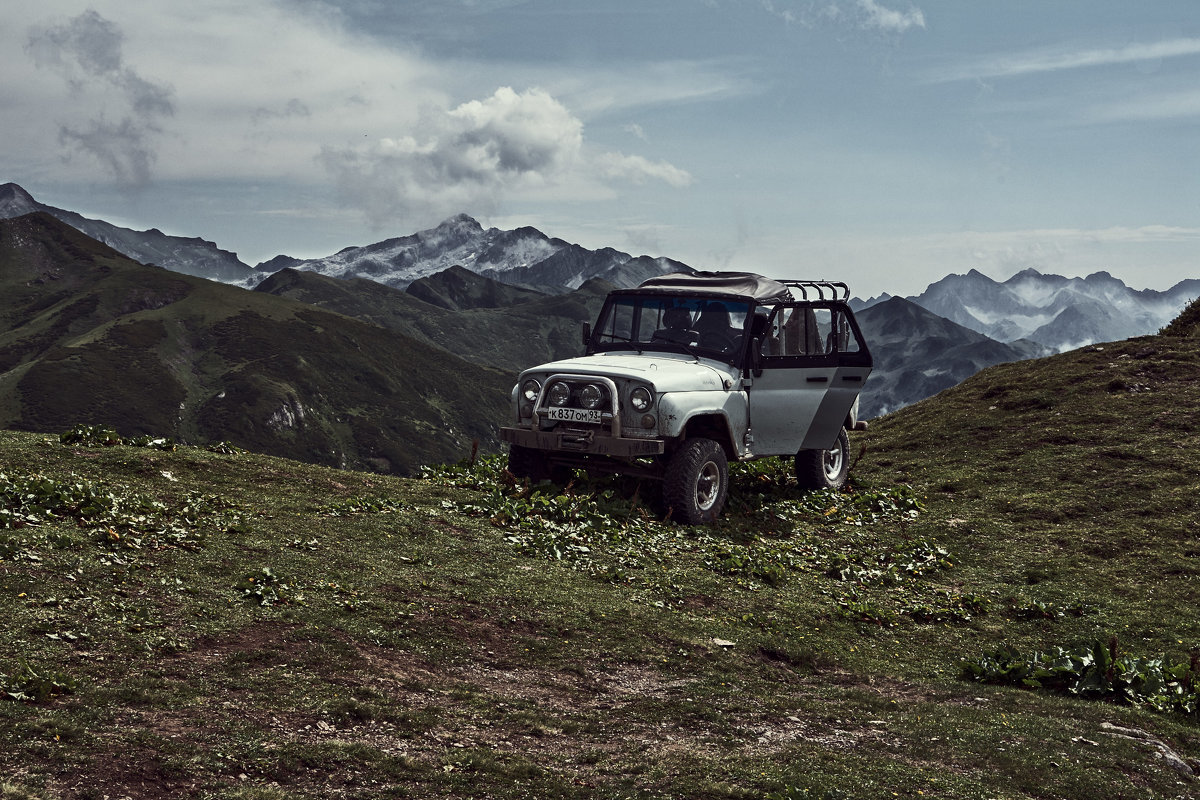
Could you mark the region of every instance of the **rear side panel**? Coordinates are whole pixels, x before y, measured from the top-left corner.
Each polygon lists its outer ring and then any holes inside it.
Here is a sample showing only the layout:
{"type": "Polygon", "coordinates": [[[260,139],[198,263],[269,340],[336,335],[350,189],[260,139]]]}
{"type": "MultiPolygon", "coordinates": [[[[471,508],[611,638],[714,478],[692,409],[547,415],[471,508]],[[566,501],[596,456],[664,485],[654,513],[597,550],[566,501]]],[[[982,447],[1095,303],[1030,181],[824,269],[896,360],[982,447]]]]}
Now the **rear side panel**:
{"type": "Polygon", "coordinates": [[[755,455],[791,455],[802,449],[827,449],[833,446],[843,425],[871,370],[871,359],[848,307],[839,302],[817,301],[782,304],[774,307],[761,338],[758,363],[761,368],[750,377],[749,403],[755,455]]]}

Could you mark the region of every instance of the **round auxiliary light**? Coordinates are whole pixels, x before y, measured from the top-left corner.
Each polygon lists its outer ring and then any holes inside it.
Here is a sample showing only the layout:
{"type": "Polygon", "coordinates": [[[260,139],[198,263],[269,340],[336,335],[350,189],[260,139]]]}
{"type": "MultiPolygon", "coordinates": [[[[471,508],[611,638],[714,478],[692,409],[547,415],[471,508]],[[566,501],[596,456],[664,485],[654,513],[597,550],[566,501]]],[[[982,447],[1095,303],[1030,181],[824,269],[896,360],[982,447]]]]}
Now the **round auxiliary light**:
{"type": "Polygon", "coordinates": [[[653,405],[653,397],[649,390],[643,387],[637,387],[631,392],[630,399],[631,404],[635,411],[642,413],[647,411],[653,405]]]}
{"type": "Polygon", "coordinates": [[[521,391],[523,397],[527,402],[532,403],[536,400],[541,389],[540,383],[534,379],[529,379],[522,384],[521,391]]]}
{"type": "Polygon", "coordinates": [[[603,400],[603,393],[599,386],[592,384],[588,384],[581,390],[580,397],[580,401],[584,408],[589,409],[595,409],[600,406],[603,400]]]}
{"type": "Polygon", "coordinates": [[[570,388],[564,383],[560,382],[556,382],[549,387],[547,394],[550,405],[561,407],[566,406],[570,398],[570,388]]]}

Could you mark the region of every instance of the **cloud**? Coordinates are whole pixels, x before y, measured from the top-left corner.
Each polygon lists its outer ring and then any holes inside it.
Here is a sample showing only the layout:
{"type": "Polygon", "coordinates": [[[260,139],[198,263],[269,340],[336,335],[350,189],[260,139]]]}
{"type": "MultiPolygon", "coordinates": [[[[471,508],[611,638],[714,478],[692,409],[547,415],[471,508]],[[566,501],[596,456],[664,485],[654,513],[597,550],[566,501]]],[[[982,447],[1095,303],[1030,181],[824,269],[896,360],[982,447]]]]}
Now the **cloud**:
{"type": "Polygon", "coordinates": [[[602,153],[594,159],[601,174],[609,178],[625,180],[640,184],[650,180],[659,180],[678,188],[690,185],[692,179],[689,173],[666,162],[653,162],[641,156],[629,156],[619,153],[602,153]]]}
{"type": "Polygon", "coordinates": [[[786,25],[798,24],[809,28],[821,22],[889,33],[903,33],[912,28],[926,28],[924,14],[919,8],[911,7],[905,11],[898,11],[883,5],[875,0],[827,0],[821,3],[814,3],[807,8],[796,8],[778,4],[772,0],[759,0],[760,7],[767,13],[778,18],[786,25]]]}
{"type": "Polygon", "coordinates": [[[423,218],[436,218],[468,208],[476,213],[493,211],[505,197],[565,187],[585,193],[611,181],[642,182],[656,179],[677,187],[688,184],[691,176],[672,165],[617,153],[593,153],[584,146],[582,122],[547,92],[535,88],[520,93],[503,86],[487,99],[470,101],[448,110],[428,108],[413,132],[360,147],[325,147],[318,158],[348,202],[362,210],[373,225],[378,227],[415,214],[423,218]]]}
{"type": "Polygon", "coordinates": [[[1184,91],[1128,96],[1111,103],[1094,107],[1083,115],[1083,122],[1088,123],[1139,122],[1162,120],[1188,119],[1200,117],[1200,90],[1184,90],[1184,91]]]}
{"type": "Polygon", "coordinates": [[[261,106],[253,111],[250,117],[251,121],[256,124],[273,119],[286,119],[290,117],[301,117],[306,118],[312,116],[312,111],[310,107],[298,98],[292,97],[281,109],[277,109],[261,106]]]}
{"type": "Polygon", "coordinates": [[[920,9],[913,7],[906,11],[898,11],[888,8],[873,0],[858,0],[857,5],[858,18],[864,27],[891,33],[902,33],[912,28],[925,28],[925,21],[923,13],[920,9]]]}
{"type": "Polygon", "coordinates": [[[111,173],[119,185],[129,188],[143,187],[150,182],[151,168],[157,156],[149,138],[160,132],[157,128],[140,124],[128,116],[114,123],[103,117],[89,121],[85,127],[61,126],[58,140],[92,156],[111,173]]]}
{"type": "Polygon", "coordinates": [[[972,64],[939,79],[945,81],[1011,77],[1142,62],[1189,56],[1200,55],[1200,38],[1179,38],[1153,43],[1139,43],[1117,48],[1098,48],[1079,50],[1045,50],[1029,51],[992,59],[972,64]]]}
{"type": "Polygon", "coordinates": [[[156,142],[163,132],[161,121],[176,114],[171,87],[145,79],[125,63],[122,52],[124,36],[119,27],[93,10],[88,10],[64,23],[52,26],[36,26],[30,29],[25,49],[37,67],[54,71],[64,79],[72,96],[105,92],[116,97],[114,102],[104,104],[118,111],[120,119],[113,122],[104,111],[82,124],[59,123],[59,143],[92,156],[110,172],[120,185],[133,188],[145,186],[151,178],[151,169],[157,157],[156,142]]]}

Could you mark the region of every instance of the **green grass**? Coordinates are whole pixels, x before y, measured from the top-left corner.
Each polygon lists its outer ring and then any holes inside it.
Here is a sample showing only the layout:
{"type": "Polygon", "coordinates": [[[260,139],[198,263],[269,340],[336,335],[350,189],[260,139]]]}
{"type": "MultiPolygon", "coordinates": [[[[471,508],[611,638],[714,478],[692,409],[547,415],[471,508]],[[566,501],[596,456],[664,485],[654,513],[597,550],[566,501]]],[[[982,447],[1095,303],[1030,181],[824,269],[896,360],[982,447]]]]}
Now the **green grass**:
{"type": "Polygon", "coordinates": [[[804,494],[789,483],[782,461],[738,468],[726,518],[710,529],[678,527],[653,517],[648,486],[579,480],[562,498],[506,481],[491,458],[413,479],[323,468],[249,453],[61,442],[59,437],[0,431],[7,528],[0,528],[0,690],[33,698],[0,702],[0,797],[303,797],[1130,798],[1196,796],[1200,785],[1171,770],[1145,737],[1153,736],[1184,759],[1200,757],[1200,721],[1184,712],[963,679],[963,663],[1005,647],[1024,654],[1116,638],[1122,655],[1184,664],[1200,647],[1200,623],[1194,609],[1200,563],[1199,449],[1200,349],[1188,339],[1148,338],[987,370],[958,387],[871,425],[847,494],[804,494]]]}

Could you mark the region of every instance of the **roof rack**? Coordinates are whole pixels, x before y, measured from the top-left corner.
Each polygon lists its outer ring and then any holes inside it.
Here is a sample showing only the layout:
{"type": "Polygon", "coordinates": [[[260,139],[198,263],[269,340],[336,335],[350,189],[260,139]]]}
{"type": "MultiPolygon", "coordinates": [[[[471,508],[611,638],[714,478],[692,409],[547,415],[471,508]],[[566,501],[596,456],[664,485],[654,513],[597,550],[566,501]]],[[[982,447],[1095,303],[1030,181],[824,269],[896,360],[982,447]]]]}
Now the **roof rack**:
{"type": "Polygon", "coordinates": [[[815,293],[818,300],[826,300],[845,301],[849,299],[850,292],[846,283],[842,282],[815,280],[779,280],[785,285],[800,292],[803,300],[810,300],[809,291],[815,293]],[[828,291],[829,297],[825,296],[828,291]]]}

